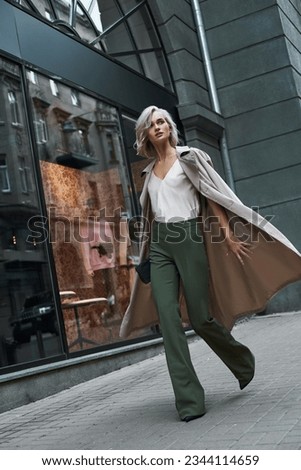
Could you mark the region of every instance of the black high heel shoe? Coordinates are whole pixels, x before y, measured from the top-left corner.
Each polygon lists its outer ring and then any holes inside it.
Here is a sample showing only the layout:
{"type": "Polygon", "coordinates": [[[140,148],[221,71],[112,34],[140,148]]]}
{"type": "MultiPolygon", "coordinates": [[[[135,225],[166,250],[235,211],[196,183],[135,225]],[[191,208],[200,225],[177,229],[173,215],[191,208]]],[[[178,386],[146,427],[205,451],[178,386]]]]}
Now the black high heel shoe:
{"type": "Polygon", "coordinates": [[[239,380],[239,385],[241,390],[242,390],[251,382],[254,377],[255,372],[255,368],[253,371],[253,374],[247,379],[239,380]]]}
{"type": "Polygon", "coordinates": [[[250,378],[246,380],[240,380],[239,383],[240,389],[242,390],[247,387],[247,386],[252,380],[254,376],[254,373],[253,376],[250,378]]]}
{"type": "Polygon", "coordinates": [[[255,358],[253,354],[252,353],[253,365],[253,369],[252,374],[249,378],[245,379],[239,380],[239,385],[241,390],[242,390],[251,382],[254,377],[255,373],[255,358]]]}

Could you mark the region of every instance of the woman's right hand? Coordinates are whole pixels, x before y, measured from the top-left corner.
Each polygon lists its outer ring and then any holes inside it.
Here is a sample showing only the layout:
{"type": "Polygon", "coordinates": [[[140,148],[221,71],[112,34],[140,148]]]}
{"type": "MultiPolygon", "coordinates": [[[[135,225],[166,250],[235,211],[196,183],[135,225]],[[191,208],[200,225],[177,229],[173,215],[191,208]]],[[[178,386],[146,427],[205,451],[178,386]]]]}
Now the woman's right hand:
{"type": "Polygon", "coordinates": [[[236,238],[232,235],[232,236],[227,238],[226,241],[228,250],[226,254],[227,256],[230,254],[234,254],[243,266],[244,263],[243,258],[243,257],[247,256],[247,258],[251,259],[251,253],[252,253],[250,248],[251,244],[246,242],[244,242],[236,238]]]}

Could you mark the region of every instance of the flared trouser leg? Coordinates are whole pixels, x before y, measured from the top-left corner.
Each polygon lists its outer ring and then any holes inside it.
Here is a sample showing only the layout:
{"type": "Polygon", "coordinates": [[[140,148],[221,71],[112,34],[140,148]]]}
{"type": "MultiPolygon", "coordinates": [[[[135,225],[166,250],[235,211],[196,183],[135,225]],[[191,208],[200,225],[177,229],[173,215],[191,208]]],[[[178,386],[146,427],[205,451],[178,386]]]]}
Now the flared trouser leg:
{"type": "Polygon", "coordinates": [[[252,376],[254,371],[254,357],[249,348],[237,341],[227,329],[213,318],[209,318],[208,299],[209,294],[208,265],[205,247],[203,243],[195,243],[196,235],[193,227],[190,234],[185,243],[185,250],[176,250],[175,255],[175,261],[183,284],[185,300],[187,305],[188,313],[191,325],[194,330],[210,347],[214,351],[230,370],[238,380],[245,380],[252,376]]]}
{"type": "Polygon", "coordinates": [[[180,278],[181,278],[191,326],[206,342],[239,380],[245,380],[253,374],[254,364],[254,357],[248,348],[235,340],[229,331],[209,316],[208,311],[208,273],[207,258],[199,227],[196,220],[174,224],[156,224],[151,245],[151,280],[153,294],[157,307],[164,344],[168,368],[176,400],[176,407],[181,418],[190,415],[197,415],[205,412],[205,401],[204,392],[192,364],[185,333],[182,326],[178,299],[180,278]],[[176,231],[179,226],[178,236],[176,231]]]}
{"type": "Polygon", "coordinates": [[[190,415],[198,415],[205,413],[204,395],[204,391],[195,372],[191,359],[186,336],[182,324],[178,301],[179,275],[176,267],[173,261],[165,254],[156,249],[156,254],[151,253],[151,269],[152,289],[158,312],[168,368],[175,396],[175,402],[180,418],[190,415]]]}

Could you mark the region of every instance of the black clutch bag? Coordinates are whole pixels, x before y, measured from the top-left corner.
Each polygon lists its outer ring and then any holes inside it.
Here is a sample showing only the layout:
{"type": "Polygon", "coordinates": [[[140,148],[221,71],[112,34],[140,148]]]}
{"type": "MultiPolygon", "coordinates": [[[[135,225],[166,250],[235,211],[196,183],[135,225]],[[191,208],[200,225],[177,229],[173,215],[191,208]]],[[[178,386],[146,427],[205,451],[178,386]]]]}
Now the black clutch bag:
{"type": "Polygon", "coordinates": [[[150,273],[150,259],[148,258],[144,260],[139,264],[135,267],[135,268],[139,276],[141,281],[146,284],[150,283],[151,278],[150,273]]]}

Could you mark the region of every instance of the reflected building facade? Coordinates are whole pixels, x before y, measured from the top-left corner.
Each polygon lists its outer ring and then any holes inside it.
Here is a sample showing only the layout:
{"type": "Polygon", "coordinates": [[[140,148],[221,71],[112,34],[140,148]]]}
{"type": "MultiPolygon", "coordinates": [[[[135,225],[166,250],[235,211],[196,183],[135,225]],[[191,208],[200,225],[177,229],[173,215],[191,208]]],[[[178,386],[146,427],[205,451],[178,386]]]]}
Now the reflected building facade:
{"type": "Polygon", "coordinates": [[[42,211],[34,175],[34,169],[25,113],[21,78],[18,66],[1,58],[0,66],[1,82],[1,187],[0,191],[1,265],[1,297],[2,305],[0,321],[1,325],[1,363],[3,367],[35,360],[50,355],[57,355],[62,351],[57,314],[55,307],[48,259],[45,244],[41,244],[34,236],[29,240],[31,234],[28,221],[42,211]]]}

